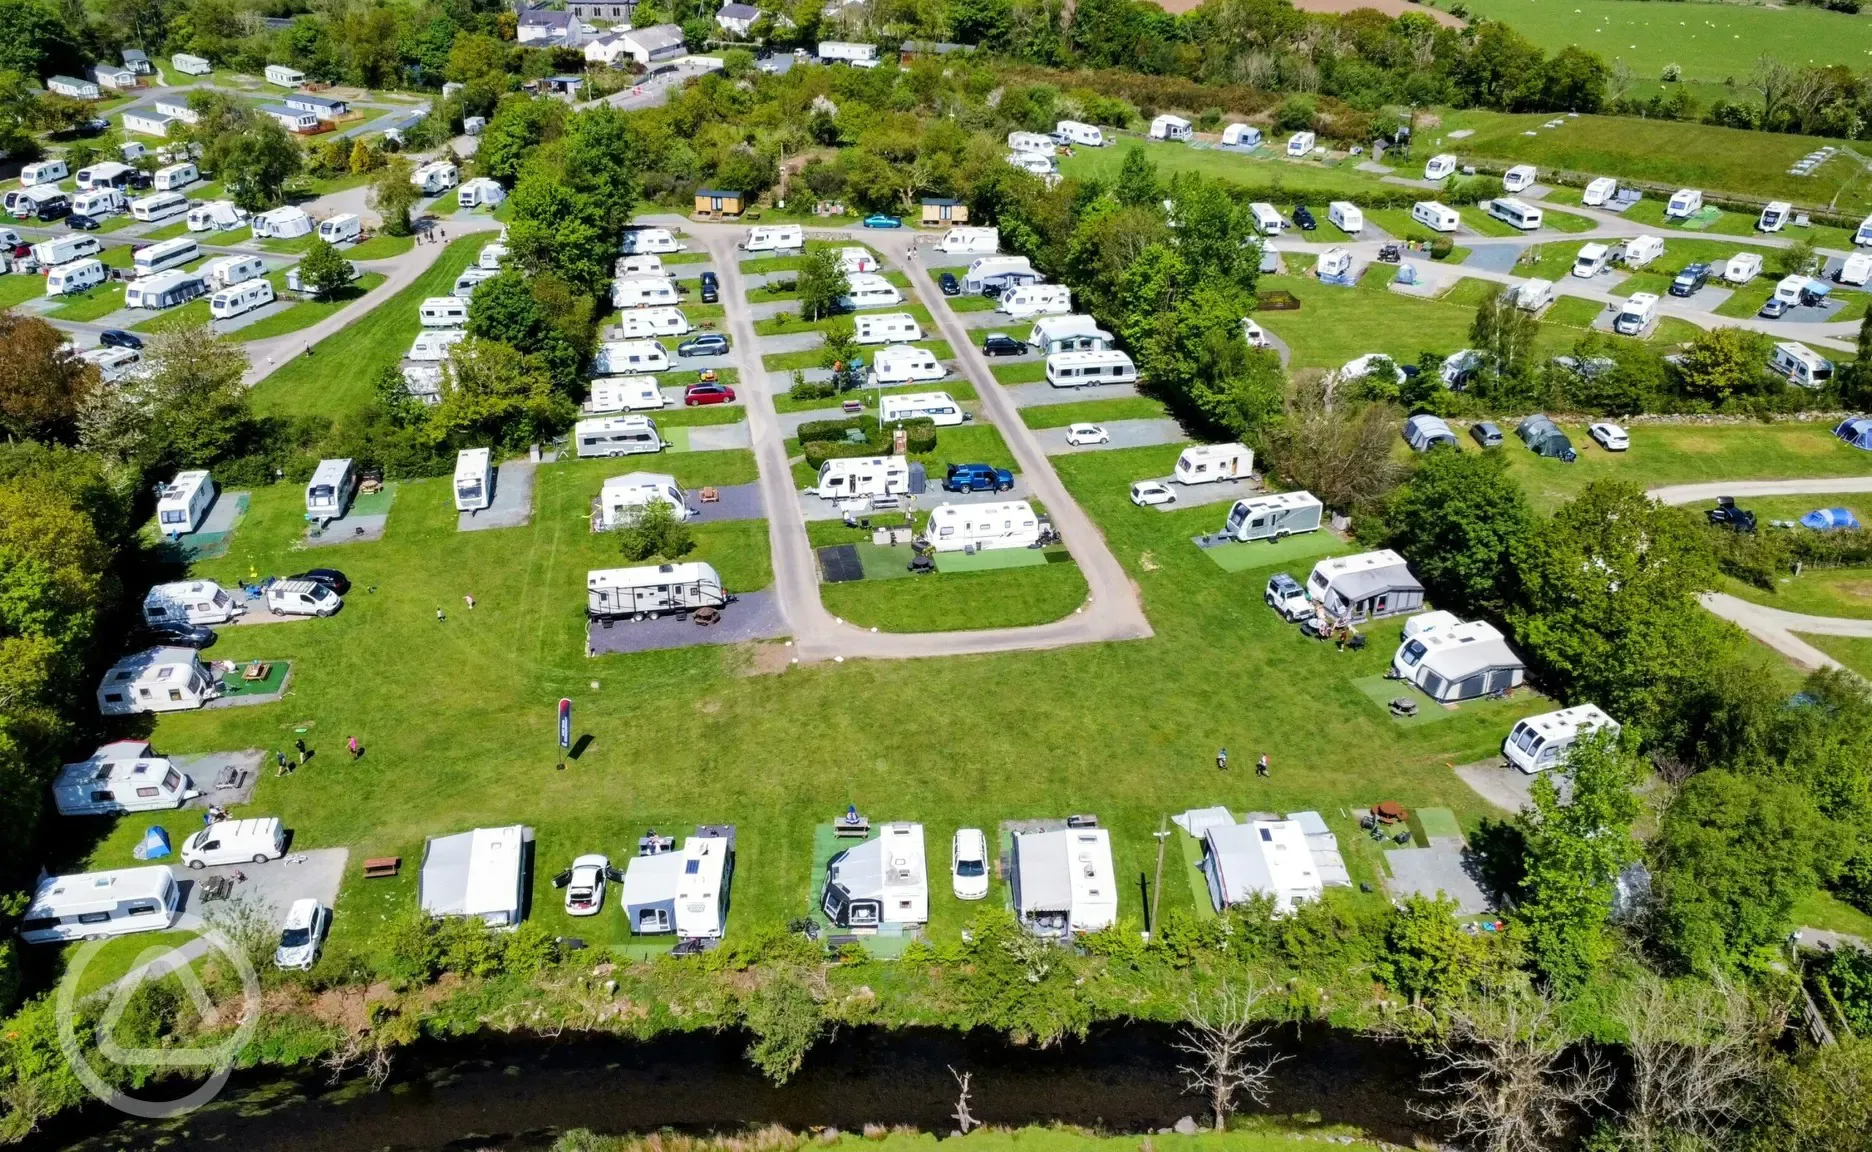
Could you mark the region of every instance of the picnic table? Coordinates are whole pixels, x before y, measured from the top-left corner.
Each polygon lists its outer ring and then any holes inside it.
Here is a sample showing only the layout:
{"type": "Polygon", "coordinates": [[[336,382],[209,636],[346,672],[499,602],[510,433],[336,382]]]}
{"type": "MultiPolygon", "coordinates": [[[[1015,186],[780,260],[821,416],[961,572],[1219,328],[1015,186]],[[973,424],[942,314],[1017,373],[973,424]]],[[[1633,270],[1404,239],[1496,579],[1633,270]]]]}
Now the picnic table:
{"type": "Polygon", "coordinates": [[[241,669],[241,678],[245,681],[264,681],[271,673],[271,663],[256,660],[249,663],[241,669]]]}
{"type": "Polygon", "coordinates": [[[400,870],[401,857],[381,857],[377,858],[367,858],[363,863],[363,874],[366,879],[383,878],[388,878],[396,876],[400,870]]]}

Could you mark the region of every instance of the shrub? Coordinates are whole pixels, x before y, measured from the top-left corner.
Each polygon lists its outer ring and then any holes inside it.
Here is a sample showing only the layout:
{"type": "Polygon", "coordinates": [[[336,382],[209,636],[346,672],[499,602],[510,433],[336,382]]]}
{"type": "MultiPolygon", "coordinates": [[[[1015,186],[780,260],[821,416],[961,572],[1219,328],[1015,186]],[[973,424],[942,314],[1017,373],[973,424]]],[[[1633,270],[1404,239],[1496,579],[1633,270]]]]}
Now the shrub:
{"type": "Polygon", "coordinates": [[[1454,241],[1446,234],[1439,234],[1430,241],[1430,253],[1433,260],[1442,260],[1447,258],[1454,249],[1454,241]]]}
{"type": "Polygon", "coordinates": [[[803,378],[803,373],[799,373],[789,390],[790,397],[796,400],[811,400],[831,398],[836,395],[838,390],[836,384],[831,381],[816,382],[808,381],[803,378]]]}
{"type": "Polygon", "coordinates": [[[1682,72],[1681,66],[1675,63],[1671,63],[1664,66],[1661,73],[1661,81],[1668,83],[1674,83],[1681,80],[1682,72]]]}
{"type": "Polygon", "coordinates": [[[879,438],[879,425],[876,418],[866,413],[848,418],[805,422],[799,426],[796,436],[802,445],[816,441],[846,441],[848,432],[855,430],[862,432],[867,442],[876,442],[879,438]]]}

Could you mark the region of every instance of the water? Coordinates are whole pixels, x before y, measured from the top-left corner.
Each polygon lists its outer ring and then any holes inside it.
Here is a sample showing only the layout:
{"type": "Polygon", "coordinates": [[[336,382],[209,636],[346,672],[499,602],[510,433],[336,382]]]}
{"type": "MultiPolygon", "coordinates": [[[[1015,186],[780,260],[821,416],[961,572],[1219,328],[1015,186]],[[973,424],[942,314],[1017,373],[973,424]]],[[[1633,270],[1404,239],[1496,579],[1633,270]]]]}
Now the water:
{"type": "MultiPolygon", "coordinates": [[[[998,1034],[927,1029],[843,1031],[814,1049],[800,1073],[782,1087],[770,1085],[745,1061],[746,1036],[734,1033],[670,1036],[642,1043],[604,1038],[548,1040],[502,1036],[401,1051],[390,1081],[380,1092],[354,1080],[334,1086],[317,1070],[294,1078],[258,1072],[236,1077],[215,1104],[168,1124],[123,1121],[104,1108],[89,1110],[49,1126],[33,1147],[137,1150],[216,1143],[248,1152],[374,1152],[381,1149],[540,1149],[569,1127],[613,1133],[670,1129],[731,1132],[772,1122],[794,1129],[828,1125],[854,1131],[871,1122],[949,1132],[957,1092],[949,1067],[973,1073],[971,1108],[978,1122],[999,1125],[1062,1123],[1115,1132],[1141,1132],[1170,1126],[1184,1114],[1204,1119],[1203,1100],[1184,1094],[1173,1030],[1153,1025],[1100,1026],[1085,1040],[1042,1050],[1012,1044],[998,1034]]],[[[1286,1029],[1278,1037],[1285,1054],[1267,1111],[1350,1126],[1407,1146],[1416,1132],[1403,1108],[1415,1075],[1405,1049],[1323,1028],[1286,1029]]]]}

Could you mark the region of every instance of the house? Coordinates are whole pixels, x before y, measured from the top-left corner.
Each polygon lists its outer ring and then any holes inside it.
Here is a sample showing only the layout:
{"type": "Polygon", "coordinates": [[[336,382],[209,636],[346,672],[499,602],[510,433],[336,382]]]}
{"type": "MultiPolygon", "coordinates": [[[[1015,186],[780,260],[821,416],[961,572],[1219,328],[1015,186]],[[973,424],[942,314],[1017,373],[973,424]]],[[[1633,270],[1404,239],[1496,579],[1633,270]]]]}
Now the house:
{"type": "Polygon", "coordinates": [[[587,62],[601,64],[607,67],[615,67],[620,59],[627,58],[629,54],[621,34],[613,34],[591,40],[584,47],[584,56],[587,62]]]}
{"type": "Polygon", "coordinates": [[[91,71],[92,78],[102,87],[120,90],[135,88],[137,84],[137,73],[127,66],[101,63],[92,66],[91,71]]]}
{"type": "Polygon", "coordinates": [[[527,871],[532,853],[533,829],[521,825],[479,829],[431,839],[426,842],[419,881],[419,905],[431,917],[459,916],[478,919],[490,926],[507,929],[518,925],[526,912],[527,871]]]}
{"type": "Polygon", "coordinates": [[[752,25],[757,21],[761,14],[759,9],[751,5],[740,3],[727,3],[719,10],[715,18],[717,25],[725,31],[741,38],[748,38],[752,25]]]}
{"type": "Polygon", "coordinates": [[[564,74],[546,77],[537,82],[541,92],[571,99],[575,98],[583,87],[585,82],[583,76],[564,74]]]}
{"type": "Polygon", "coordinates": [[[100,712],[105,715],[194,710],[219,694],[221,684],[202,663],[197,650],[180,647],[153,647],[122,659],[107,671],[97,691],[100,712]]]}
{"type": "Polygon", "coordinates": [[[1306,584],[1310,598],[1334,619],[1353,622],[1415,612],[1423,606],[1424,588],[1411,573],[1402,557],[1392,550],[1379,550],[1354,555],[1330,558],[1315,565],[1306,584]]]}
{"type": "Polygon", "coordinates": [[[98,85],[91,81],[63,75],[56,75],[47,79],[45,88],[52,93],[82,100],[98,100],[100,95],[98,85]]]}
{"type": "Polygon", "coordinates": [[[828,863],[821,908],[828,919],[839,928],[883,930],[896,934],[906,928],[928,922],[928,882],[922,824],[901,822],[883,825],[877,836],[834,855],[828,863]]]}
{"type": "Polygon", "coordinates": [[[1302,903],[1319,899],[1324,888],[1304,829],[1297,820],[1254,820],[1243,823],[1212,824],[1202,831],[1203,869],[1212,903],[1218,911],[1262,897],[1271,898],[1276,914],[1289,913],[1302,903]]]}
{"type": "Polygon", "coordinates": [[[586,23],[602,20],[628,28],[636,6],[636,0],[571,0],[566,6],[568,11],[586,23]]]}
{"type": "Polygon", "coordinates": [[[138,76],[153,74],[155,70],[153,64],[146,53],[140,49],[126,48],[121,54],[122,62],[125,67],[138,76]]]}
{"type": "Polygon", "coordinates": [[[154,109],[157,115],[170,118],[191,125],[199,123],[200,114],[189,106],[187,94],[158,97],[154,103],[154,109]]]}
{"type": "Polygon", "coordinates": [[[966,205],[957,200],[949,198],[923,198],[920,203],[921,208],[920,223],[924,226],[933,226],[946,227],[952,225],[966,225],[969,220],[969,213],[966,205]]]}
{"type": "Polygon", "coordinates": [[[594,30],[571,11],[559,11],[541,8],[528,8],[518,14],[517,39],[520,44],[541,47],[580,47],[589,39],[594,30]]]}
{"type": "Polygon", "coordinates": [[[730,219],[739,217],[744,210],[743,192],[714,189],[701,189],[696,192],[694,200],[694,215],[704,219],[730,219]]]}
{"type": "Polygon", "coordinates": [[[262,105],[256,110],[273,119],[289,132],[303,134],[319,131],[322,122],[316,113],[308,111],[298,111],[283,105],[262,105]]]}
{"type": "Polygon", "coordinates": [[[1020,921],[1036,934],[1065,937],[1075,933],[1098,931],[1115,923],[1117,915],[1117,884],[1112,860],[1109,830],[1094,827],[1068,828],[1013,834],[1009,874],[1015,908],[1020,921]]]}
{"type": "Polygon", "coordinates": [[[731,825],[697,827],[695,836],[686,838],[681,851],[663,850],[635,856],[627,866],[620,898],[632,935],[673,934],[685,939],[719,938],[724,934],[735,855],[735,828],[731,825]]]}
{"type": "Polygon", "coordinates": [[[350,114],[349,106],[346,101],[309,93],[294,93],[287,96],[284,102],[286,108],[299,112],[308,112],[314,114],[319,120],[328,121],[342,120],[350,114]]]}
{"type": "Polygon", "coordinates": [[[1448,703],[1501,693],[1522,683],[1526,666],[1508,644],[1502,633],[1486,620],[1456,623],[1414,635],[1407,635],[1394,656],[1393,669],[1439,703],[1448,703]]]}
{"type": "Polygon", "coordinates": [[[181,121],[173,116],[134,111],[125,111],[121,119],[124,131],[163,138],[167,137],[173,125],[181,121]]]}
{"type": "Polygon", "coordinates": [[[686,51],[681,28],[674,24],[662,24],[640,29],[632,29],[619,34],[626,54],[638,65],[645,66],[684,55],[686,51]]]}

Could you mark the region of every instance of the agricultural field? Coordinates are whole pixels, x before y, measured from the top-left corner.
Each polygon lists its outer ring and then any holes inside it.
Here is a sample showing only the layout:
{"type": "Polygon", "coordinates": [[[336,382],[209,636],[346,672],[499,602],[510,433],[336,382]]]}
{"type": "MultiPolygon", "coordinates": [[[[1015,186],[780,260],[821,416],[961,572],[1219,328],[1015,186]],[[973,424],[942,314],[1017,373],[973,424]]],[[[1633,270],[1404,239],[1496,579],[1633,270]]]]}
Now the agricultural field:
{"type": "Polygon", "coordinates": [[[1285,203],[1300,199],[1322,206],[1330,200],[1373,191],[1398,192],[1398,186],[1384,184],[1374,175],[1358,171],[1350,162],[1335,167],[1312,161],[1291,161],[1274,155],[1265,147],[1255,154],[1194,147],[1184,143],[1141,140],[1123,136],[1113,147],[1076,149],[1074,155],[1059,160],[1061,174],[1078,178],[1115,179],[1127,150],[1141,146],[1163,176],[1188,171],[1268,190],[1275,201],[1285,203]]]}

